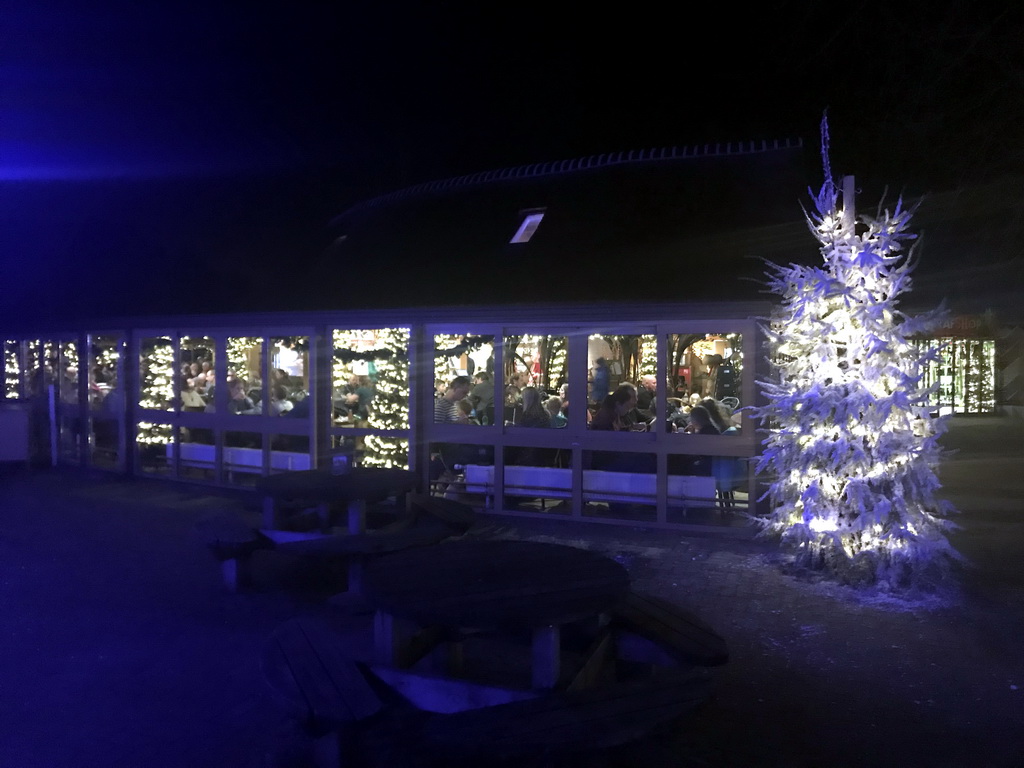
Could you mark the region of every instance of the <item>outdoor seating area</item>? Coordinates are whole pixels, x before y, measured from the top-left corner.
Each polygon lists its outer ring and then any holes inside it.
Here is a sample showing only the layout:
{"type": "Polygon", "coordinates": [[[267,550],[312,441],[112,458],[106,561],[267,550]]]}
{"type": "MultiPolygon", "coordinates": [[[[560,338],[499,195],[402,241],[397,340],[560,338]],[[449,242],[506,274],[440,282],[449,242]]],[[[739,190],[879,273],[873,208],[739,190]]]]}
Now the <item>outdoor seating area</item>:
{"type": "Polygon", "coordinates": [[[643,736],[699,706],[712,692],[706,668],[727,663],[726,640],[682,607],[633,591],[627,569],[614,559],[578,547],[516,540],[495,540],[473,534],[477,517],[471,507],[450,499],[417,493],[417,476],[401,469],[350,468],[344,473],[313,471],[271,476],[260,482],[265,527],[255,529],[236,517],[220,514],[201,520],[198,527],[221,566],[230,592],[252,583],[252,556],[260,550],[298,559],[338,560],[348,567],[345,590],[328,600],[336,615],[366,615],[362,640],[356,643],[333,630],[329,621],[298,616],[283,623],[267,638],[262,664],[264,676],[312,743],[317,766],[363,764],[365,731],[381,730],[389,720],[381,711],[394,708],[422,713],[415,733],[404,727],[402,740],[426,750],[442,750],[455,761],[510,760],[539,752],[553,756],[615,746],[643,736]],[[300,518],[315,520],[315,530],[291,530],[300,518]]]}
{"type": "MultiPolygon", "coordinates": [[[[312,742],[317,766],[361,764],[372,759],[368,745],[401,718],[401,741],[409,752],[444,754],[451,765],[471,765],[480,760],[506,765],[540,753],[553,758],[613,747],[642,737],[698,708],[712,693],[712,680],[707,668],[727,662],[726,641],[683,608],[632,592],[627,570],[613,559],[577,547],[512,540],[490,540],[463,535],[425,546],[406,548],[374,560],[365,572],[360,610],[374,615],[362,644],[344,639],[327,621],[298,617],[279,626],[268,639],[263,656],[264,675],[312,742]]],[[[445,515],[458,514],[459,504],[441,499],[445,515]]],[[[353,605],[333,603],[338,611],[351,611],[353,605]]]]}
{"type": "MultiPolygon", "coordinates": [[[[221,574],[196,526],[218,519],[225,540],[234,532],[252,538],[263,528],[259,500],[244,494],[62,470],[30,472],[16,462],[8,466],[0,492],[5,510],[3,604],[11,608],[4,638],[4,689],[9,701],[3,755],[13,765],[280,768],[309,767],[324,735],[359,751],[367,765],[439,767],[487,764],[478,754],[510,748],[505,764],[527,764],[542,751],[514,758],[517,745],[551,744],[551,764],[628,768],[681,764],[755,766],[835,764],[837,743],[848,766],[900,764],[1017,766],[1021,752],[1019,650],[1022,622],[1018,467],[1024,446],[1020,419],[978,417],[952,421],[944,444],[957,452],[941,473],[947,495],[963,512],[952,541],[971,562],[960,593],[904,603],[896,595],[865,595],[780,569],[772,544],[752,539],[684,535],[559,519],[476,515],[454,500],[413,494],[416,504],[436,518],[460,523],[449,540],[393,554],[424,553],[468,541],[523,541],[585,549],[627,568],[628,593],[603,626],[590,619],[562,627],[559,683],[554,689],[532,689],[533,633],[525,630],[474,632],[473,628],[405,627],[405,655],[391,665],[378,661],[370,601],[333,600],[346,586],[345,558],[322,558],[280,549],[254,550],[249,585],[238,595],[223,589],[221,574]],[[277,687],[263,661],[279,637],[288,654],[333,667],[320,676],[326,701],[313,699],[322,717],[307,726],[310,709],[277,687]],[[348,728],[333,696],[334,681],[355,680],[350,706],[366,706],[353,665],[381,706],[348,728]],[[577,724],[592,721],[587,752],[572,754],[556,744],[579,744],[577,724]],[[721,660],[722,645],[714,636],[727,640],[728,663],[688,670],[688,659],[721,660]],[[633,738],[632,726],[654,729],[618,747],[599,748],[598,739],[633,738]],[[290,629],[289,622],[313,628],[305,649],[290,629]],[[343,654],[313,656],[308,649],[326,640],[343,654]],[[687,696],[703,697],[702,684],[714,695],[685,712],[687,696]],[[660,729],[652,722],[673,709],[681,713],[660,729]],[[926,715],[908,732],[907,713],[926,715]]],[[[404,518],[384,501],[367,509],[368,532],[404,518]]],[[[283,504],[288,519],[318,533],[318,515],[283,504]]],[[[334,528],[347,529],[347,507],[337,505],[334,528]]],[[[391,554],[367,562],[368,575],[391,554]]]]}

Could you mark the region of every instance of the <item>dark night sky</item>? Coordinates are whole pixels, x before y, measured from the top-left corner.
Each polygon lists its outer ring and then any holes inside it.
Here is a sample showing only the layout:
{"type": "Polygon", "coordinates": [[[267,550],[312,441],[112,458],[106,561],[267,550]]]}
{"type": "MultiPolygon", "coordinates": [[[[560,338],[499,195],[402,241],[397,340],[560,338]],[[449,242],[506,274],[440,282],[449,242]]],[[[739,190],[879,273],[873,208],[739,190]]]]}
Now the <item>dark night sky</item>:
{"type": "Polygon", "coordinates": [[[962,2],[915,0],[902,3],[849,2],[833,8],[817,3],[775,2],[750,10],[713,4],[704,10],[637,5],[557,11],[549,5],[382,4],[354,9],[350,3],[42,2],[8,2],[0,19],[0,253],[5,262],[37,258],[55,263],[106,238],[176,261],[316,255],[330,217],[356,200],[416,183],[483,170],[636,148],[795,137],[815,144],[822,110],[829,109],[835,172],[856,174],[864,185],[927,192],[1021,172],[1024,159],[1022,12],[1016,8],[986,12],[962,2]],[[95,192],[112,178],[129,200],[95,192]]]}

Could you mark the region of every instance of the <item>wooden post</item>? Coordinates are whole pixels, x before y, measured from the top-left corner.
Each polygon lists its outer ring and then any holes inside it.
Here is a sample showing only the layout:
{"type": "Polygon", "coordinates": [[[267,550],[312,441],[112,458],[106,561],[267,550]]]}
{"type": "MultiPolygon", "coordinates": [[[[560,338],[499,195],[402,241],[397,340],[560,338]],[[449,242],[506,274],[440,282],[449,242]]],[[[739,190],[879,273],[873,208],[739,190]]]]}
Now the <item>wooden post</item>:
{"type": "Polygon", "coordinates": [[[532,653],[532,688],[552,689],[557,685],[560,674],[560,626],[547,626],[535,629],[533,634],[532,653]]]}
{"type": "Polygon", "coordinates": [[[269,494],[265,494],[262,501],[263,523],[265,529],[277,529],[278,523],[276,516],[276,503],[274,497],[269,494]]]}
{"type": "Polygon", "coordinates": [[[354,499],[348,503],[348,533],[354,535],[365,533],[366,501],[362,499],[354,499]]]}

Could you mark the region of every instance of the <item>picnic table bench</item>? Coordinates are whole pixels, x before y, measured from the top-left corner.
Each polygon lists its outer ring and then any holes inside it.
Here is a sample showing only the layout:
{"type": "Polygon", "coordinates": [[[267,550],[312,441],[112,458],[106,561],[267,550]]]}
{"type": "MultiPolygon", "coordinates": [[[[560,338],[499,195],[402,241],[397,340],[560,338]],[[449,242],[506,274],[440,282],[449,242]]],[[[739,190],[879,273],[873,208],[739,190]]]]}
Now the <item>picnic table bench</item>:
{"type": "Polygon", "coordinates": [[[264,650],[262,669],[266,680],[300,718],[307,732],[314,740],[315,759],[318,766],[336,768],[344,760],[356,759],[353,733],[355,725],[380,711],[384,704],[368,681],[360,664],[348,657],[344,651],[344,639],[323,622],[309,618],[287,620],[272,633],[264,650]]]}
{"type": "Polygon", "coordinates": [[[229,591],[236,591],[251,581],[251,558],[256,551],[272,549],[282,553],[327,559],[346,558],[349,563],[348,592],[358,594],[361,590],[362,574],[366,561],[372,557],[437,543],[447,538],[465,533],[475,520],[474,510],[460,502],[428,496],[410,495],[407,505],[394,521],[380,528],[364,529],[356,533],[340,534],[308,533],[254,528],[237,515],[229,514],[218,515],[199,521],[197,528],[221,566],[225,585],[229,591]]]}
{"type": "Polygon", "coordinates": [[[498,540],[461,540],[430,549],[410,549],[378,560],[368,568],[366,598],[376,610],[375,643],[380,664],[399,665],[407,656],[411,629],[439,626],[456,635],[463,631],[529,631],[532,636],[531,688],[555,688],[561,676],[561,627],[586,619],[596,619],[628,591],[629,578],[625,568],[613,560],[579,548],[535,542],[498,540]]]}
{"type": "Polygon", "coordinates": [[[251,582],[251,557],[257,550],[274,548],[273,542],[239,516],[232,514],[220,514],[200,519],[196,524],[196,532],[204,538],[211,552],[220,564],[225,586],[229,591],[234,592],[251,582]]]}
{"type": "Polygon", "coordinates": [[[711,691],[710,678],[705,670],[672,670],[656,678],[621,683],[578,691],[553,692],[542,697],[433,717],[424,726],[425,741],[447,753],[482,760],[525,758],[541,755],[556,756],[618,746],[640,738],[689,712],[707,700],[711,691]]]}
{"type": "Polygon", "coordinates": [[[697,666],[718,666],[728,662],[728,650],[725,640],[703,621],[684,608],[674,603],[642,592],[631,591],[611,611],[611,626],[615,631],[616,650],[619,658],[662,666],[670,666],[680,663],[697,666]]]}

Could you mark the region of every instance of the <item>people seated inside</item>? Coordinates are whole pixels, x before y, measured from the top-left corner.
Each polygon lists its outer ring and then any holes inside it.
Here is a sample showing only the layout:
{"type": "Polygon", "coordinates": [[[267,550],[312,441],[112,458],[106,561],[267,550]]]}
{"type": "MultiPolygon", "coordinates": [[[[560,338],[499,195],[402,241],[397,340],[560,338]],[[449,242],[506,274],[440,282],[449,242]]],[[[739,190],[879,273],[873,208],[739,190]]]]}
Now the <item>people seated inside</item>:
{"type": "Polygon", "coordinates": [[[281,416],[294,408],[294,404],[288,398],[288,393],[286,387],[280,384],[271,387],[270,393],[269,412],[269,416],[281,416]]]}
{"type": "Polygon", "coordinates": [[[234,378],[228,382],[228,395],[229,399],[228,406],[229,412],[236,414],[249,415],[259,414],[260,411],[246,392],[245,382],[242,379],[234,378]]]}
{"type": "Polygon", "coordinates": [[[656,414],[656,377],[653,375],[646,375],[641,378],[641,384],[638,389],[637,404],[636,408],[648,422],[655,418],[656,414]]]}
{"type": "Polygon", "coordinates": [[[186,379],[182,384],[180,395],[182,411],[201,412],[205,409],[206,403],[201,396],[196,390],[192,379],[186,379]]]}
{"type": "Polygon", "coordinates": [[[282,411],[281,417],[299,418],[304,419],[309,417],[311,399],[304,390],[299,389],[291,394],[291,401],[294,405],[290,410],[282,411]]]}
{"type": "Polygon", "coordinates": [[[521,413],[521,391],[519,387],[510,384],[506,386],[504,395],[503,416],[505,425],[514,423],[519,413],[521,413]]]}
{"type": "Polygon", "coordinates": [[[527,386],[521,390],[522,403],[513,420],[514,426],[545,428],[551,428],[551,416],[542,404],[540,390],[532,386],[527,386]]]}
{"type": "Polygon", "coordinates": [[[374,396],[371,379],[364,375],[352,375],[340,393],[340,397],[336,400],[335,409],[338,417],[347,420],[364,422],[368,420],[372,400],[374,396]]]}
{"type": "Polygon", "coordinates": [[[467,423],[479,426],[481,423],[477,416],[472,403],[468,397],[458,400],[457,405],[460,410],[465,416],[467,423]]]}
{"type": "Polygon", "coordinates": [[[635,387],[628,383],[623,383],[611,394],[605,397],[590,423],[589,428],[593,430],[612,431],[628,431],[632,423],[628,414],[636,407],[637,395],[635,387]]]}
{"type": "Polygon", "coordinates": [[[691,434],[714,435],[721,434],[713,423],[710,413],[704,406],[699,405],[690,410],[688,424],[685,431],[691,434]]]}
{"type": "Polygon", "coordinates": [[[700,405],[707,411],[711,421],[719,434],[734,433],[737,431],[725,410],[725,406],[711,398],[706,398],[702,400],[700,405]]]}
{"type": "MultiPolygon", "coordinates": [[[[230,413],[242,415],[258,415],[260,410],[246,393],[245,388],[245,382],[233,377],[228,379],[228,409],[230,413]]],[[[205,411],[209,413],[215,412],[215,401],[211,399],[205,406],[205,411]]]]}
{"type": "Polygon", "coordinates": [[[568,425],[568,421],[562,410],[562,399],[557,396],[551,396],[543,403],[550,416],[552,428],[563,428],[568,425]]]}
{"type": "Polygon", "coordinates": [[[444,394],[435,400],[434,417],[435,423],[454,423],[469,424],[468,418],[457,405],[458,401],[466,397],[470,391],[471,383],[468,376],[456,376],[446,388],[444,394]]]}
{"type": "Polygon", "coordinates": [[[492,424],[494,419],[494,385],[491,375],[485,371],[478,371],[474,377],[474,386],[468,397],[473,406],[476,417],[481,424],[492,424]]]}

